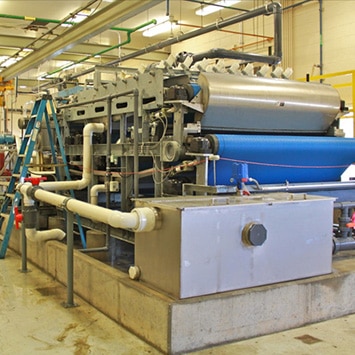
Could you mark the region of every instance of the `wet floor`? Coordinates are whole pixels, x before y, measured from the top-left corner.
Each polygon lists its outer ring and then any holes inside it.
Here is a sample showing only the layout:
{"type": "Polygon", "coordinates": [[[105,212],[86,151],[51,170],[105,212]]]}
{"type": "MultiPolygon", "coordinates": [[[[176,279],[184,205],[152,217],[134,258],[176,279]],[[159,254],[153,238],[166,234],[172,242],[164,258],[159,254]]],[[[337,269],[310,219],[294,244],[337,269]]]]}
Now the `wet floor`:
{"type": "MultiPolygon", "coordinates": [[[[99,355],[110,354],[149,354],[153,355],[161,353],[120,326],[76,296],[74,300],[78,307],[68,308],[63,307],[67,299],[66,288],[33,266],[29,264],[30,273],[19,273],[21,262],[19,255],[9,250],[5,259],[0,261],[0,354],[14,354],[18,355],[37,354],[73,354],[78,355],[95,354],[99,355]]],[[[224,345],[191,353],[195,355],[205,355],[212,354],[225,355],[240,354],[244,355],[265,354],[338,354],[347,355],[354,354],[355,340],[355,314],[345,317],[275,334],[224,345]]]]}

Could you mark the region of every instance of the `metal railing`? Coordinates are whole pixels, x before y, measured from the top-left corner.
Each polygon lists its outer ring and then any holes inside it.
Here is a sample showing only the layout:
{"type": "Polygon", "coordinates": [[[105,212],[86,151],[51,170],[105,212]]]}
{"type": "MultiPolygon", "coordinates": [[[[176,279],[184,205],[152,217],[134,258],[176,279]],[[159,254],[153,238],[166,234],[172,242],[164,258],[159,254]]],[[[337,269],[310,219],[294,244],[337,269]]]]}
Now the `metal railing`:
{"type": "MultiPolygon", "coordinates": [[[[310,78],[309,81],[322,81],[326,79],[335,78],[339,78],[344,82],[339,82],[331,84],[334,88],[338,89],[350,87],[351,89],[351,108],[347,111],[353,114],[350,117],[354,120],[353,127],[353,134],[355,138],[355,122],[354,115],[355,93],[355,70],[347,70],[345,71],[338,72],[308,77],[310,78]],[[349,79],[350,76],[350,81],[349,79]]],[[[304,78],[298,80],[303,81],[308,80],[308,78],[304,78]]],[[[346,115],[347,119],[350,116],[346,115]]]]}

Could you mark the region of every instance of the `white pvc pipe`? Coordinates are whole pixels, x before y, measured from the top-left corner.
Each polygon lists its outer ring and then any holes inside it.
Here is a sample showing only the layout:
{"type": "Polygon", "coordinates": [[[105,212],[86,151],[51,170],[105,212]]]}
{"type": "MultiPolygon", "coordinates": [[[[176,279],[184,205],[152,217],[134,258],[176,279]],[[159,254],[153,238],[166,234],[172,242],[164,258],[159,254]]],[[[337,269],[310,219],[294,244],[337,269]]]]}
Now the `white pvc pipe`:
{"type": "Polygon", "coordinates": [[[34,228],[28,228],[26,229],[25,230],[25,234],[28,239],[33,242],[44,242],[50,240],[63,240],[66,235],[66,233],[60,229],[54,229],[43,231],[39,231],[34,228]]]}
{"type": "MultiPolygon", "coordinates": [[[[63,240],[66,235],[66,233],[60,229],[54,229],[43,231],[39,231],[35,228],[25,228],[25,234],[28,239],[33,242],[44,242],[50,240],[63,240]]],[[[24,200],[23,198],[24,206],[29,207],[33,206],[34,205],[34,201],[28,195],[24,195],[24,200]]]]}
{"type": "Polygon", "coordinates": [[[106,187],[105,184],[96,184],[98,185],[93,185],[91,189],[90,190],[90,203],[94,205],[97,205],[98,203],[98,196],[99,192],[104,192],[106,191],[106,187]]]}
{"type": "Polygon", "coordinates": [[[102,222],[115,228],[119,228],[131,230],[135,232],[152,231],[155,227],[157,214],[155,209],[147,207],[136,208],[129,212],[123,212],[112,210],[98,206],[95,206],[88,203],[64,196],[38,188],[33,188],[29,182],[24,184],[20,185],[20,190],[23,195],[31,196],[37,200],[55,206],[66,209],[71,212],[75,213],[92,220],[102,222]]]}
{"type": "Polygon", "coordinates": [[[92,144],[91,139],[93,133],[100,133],[104,132],[105,127],[103,123],[90,123],[86,124],[83,130],[83,166],[82,179],[78,180],[70,181],[64,181],[42,182],[41,181],[40,186],[44,189],[48,191],[71,190],[79,190],[83,189],[88,186],[91,180],[92,166],[92,149],[91,151],[92,144]]]}

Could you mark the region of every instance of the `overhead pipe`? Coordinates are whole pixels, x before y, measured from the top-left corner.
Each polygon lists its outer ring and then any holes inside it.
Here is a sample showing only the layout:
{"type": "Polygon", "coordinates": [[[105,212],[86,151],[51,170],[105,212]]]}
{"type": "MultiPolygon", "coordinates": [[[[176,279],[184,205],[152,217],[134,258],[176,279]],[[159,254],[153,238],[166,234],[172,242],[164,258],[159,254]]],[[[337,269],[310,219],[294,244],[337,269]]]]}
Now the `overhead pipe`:
{"type": "Polygon", "coordinates": [[[92,141],[91,143],[93,133],[100,133],[104,132],[105,127],[103,123],[90,123],[86,124],[83,130],[83,166],[82,177],[80,180],[66,181],[59,181],[41,182],[40,185],[43,189],[50,191],[58,190],[79,190],[83,189],[88,186],[91,181],[92,167],[92,141]]]}
{"type": "Polygon", "coordinates": [[[118,48],[122,47],[127,44],[131,43],[131,34],[143,28],[152,24],[156,24],[158,22],[154,19],[143,24],[131,29],[119,28],[114,27],[110,29],[112,29],[120,31],[126,31],[127,33],[127,37],[126,41],[120,43],[100,51],[93,54],[88,55],[81,59],[75,62],[71,63],[68,64],[56,70],[47,73],[42,77],[44,78],[48,78],[48,76],[58,73],[73,66],[80,64],[96,56],[101,56],[101,55],[118,48]]]}
{"type": "MultiPolygon", "coordinates": [[[[275,1],[264,6],[250,11],[221,21],[182,35],[160,42],[127,55],[107,63],[105,65],[114,65],[121,62],[138,57],[140,56],[186,40],[229,26],[263,15],[269,15],[274,14],[276,18],[275,17],[276,28],[281,30],[281,18],[282,8],[280,4],[275,1]]],[[[274,56],[281,59],[282,55],[282,36],[280,32],[275,37],[275,51],[274,56]]],[[[73,79],[93,72],[96,68],[91,68],[87,70],[71,76],[73,79]]]]}
{"type": "MultiPolygon", "coordinates": [[[[56,38],[25,57],[21,60],[7,68],[1,73],[4,81],[19,75],[27,70],[36,66],[46,60],[52,59],[75,45],[88,39],[108,29],[117,22],[126,20],[158,4],[164,0],[153,0],[146,2],[133,2],[126,0],[120,0],[108,5],[97,13],[91,16],[92,21],[83,21],[72,27],[56,38]]],[[[29,44],[30,46],[47,35],[52,33],[54,29],[60,26],[60,23],[29,44]]],[[[68,21],[73,16],[73,12],[60,22],[62,23],[68,21]]],[[[76,13],[80,12],[81,8],[75,12],[76,13]]]]}
{"type": "MultiPolygon", "coordinates": [[[[323,75],[323,65],[324,67],[323,60],[323,0],[319,0],[319,22],[320,40],[320,45],[319,43],[320,51],[320,61],[319,65],[320,71],[320,75],[323,75]]],[[[320,82],[322,83],[323,81],[321,78],[320,82]]]]}
{"type": "Polygon", "coordinates": [[[280,62],[282,58],[282,6],[278,3],[273,3],[269,5],[273,4],[274,22],[274,56],[280,58],[280,62]]]}
{"type": "Polygon", "coordinates": [[[297,3],[293,4],[283,8],[283,11],[288,11],[286,10],[292,9],[307,3],[312,1],[314,0],[305,0],[301,1],[297,3]]]}
{"type": "MultiPolygon", "coordinates": [[[[262,38],[265,40],[269,41],[273,40],[273,37],[264,35],[256,34],[245,32],[236,31],[228,30],[220,30],[220,32],[225,33],[239,35],[247,36],[251,37],[262,38]]],[[[204,28],[202,26],[189,24],[185,23],[180,23],[179,21],[178,25],[182,27],[199,28],[204,28]]],[[[240,47],[239,45],[238,47],[240,47]]]]}
{"type": "Polygon", "coordinates": [[[34,186],[30,183],[19,184],[19,189],[22,195],[34,200],[40,201],[56,207],[63,208],[70,212],[74,213],[92,220],[104,223],[112,227],[140,232],[151,231],[155,229],[157,222],[157,211],[153,208],[146,207],[136,208],[129,212],[123,212],[92,205],[86,202],[80,201],[70,197],[61,195],[42,189],[41,186],[34,186]]]}
{"type": "MultiPolygon", "coordinates": [[[[63,24],[72,17],[79,13],[80,12],[86,9],[97,1],[98,0],[92,0],[92,1],[76,10],[64,19],[57,22],[55,27],[47,31],[39,37],[35,39],[26,46],[29,48],[33,47],[35,43],[39,41],[47,35],[53,33],[54,29],[55,29],[63,24]]],[[[13,58],[18,56],[22,50],[23,49],[20,49],[14,54],[9,58],[13,58]]],[[[26,20],[26,19],[30,19],[35,22],[36,18],[31,17],[27,17],[21,18],[23,16],[19,16],[20,18],[26,20]]],[[[8,18],[14,18],[14,15],[3,15],[4,17],[9,16],[8,18]]],[[[9,59],[8,57],[6,60],[1,62],[0,67],[5,61],[9,59]]]]}
{"type": "MultiPolygon", "coordinates": [[[[67,21],[58,20],[52,19],[40,18],[36,17],[22,16],[7,14],[0,14],[0,18],[5,18],[19,20],[31,21],[31,22],[35,21],[38,22],[53,23],[63,25],[63,24],[67,25],[71,25],[73,26],[78,24],[77,22],[67,21]]],[[[108,29],[110,30],[117,31],[134,32],[138,30],[143,27],[147,26],[151,24],[156,24],[156,21],[157,20],[153,19],[139,26],[135,27],[135,29],[130,28],[116,27],[112,27],[108,29]]],[[[75,15],[71,14],[73,18],[75,15]]],[[[85,5],[86,9],[87,5],[85,5]]]]}
{"type": "Polygon", "coordinates": [[[215,48],[208,51],[193,55],[192,58],[193,60],[192,65],[195,63],[204,59],[223,58],[233,59],[246,61],[251,62],[260,62],[268,64],[276,64],[280,62],[280,57],[272,56],[267,56],[236,51],[234,50],[230,50],[219,48],[215,48]]]}
{"type": "Polygon", "coordinates": [[[222,58],[235,59],[253,62],[260,62],[269,64],[273,65],[277,64],[281,61],[282,55],[282,6],[278,3],[272,3],[268,5],[273,5],[274,21],[274,56],[268,56],[249,53],[235,51],[218,48],[213,49],[209,51],[198,54],[192,56],[193,61],[192,64],[193,64],[204,59],[218,58],[222,58]]]}

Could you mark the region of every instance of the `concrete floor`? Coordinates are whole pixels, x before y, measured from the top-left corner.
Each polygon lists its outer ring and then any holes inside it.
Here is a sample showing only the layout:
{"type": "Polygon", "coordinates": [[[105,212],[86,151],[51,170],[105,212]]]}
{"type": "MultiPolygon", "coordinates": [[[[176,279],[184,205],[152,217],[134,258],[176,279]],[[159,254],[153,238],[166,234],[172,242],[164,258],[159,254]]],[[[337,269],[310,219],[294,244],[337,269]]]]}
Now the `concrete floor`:
{"type": "MultiPolygon", "coordinates": [[[[33,266],[29,264],[30,273],[20,273],[21,258],[9,249],[6,258],[0,261],[0,354],[14,354],[21,355],[38,353],[49,354],[76,354],[80,355],[93,354],[103,355],[108,354],[161,354],[159,351],[142,341],[86,303],[82,299],[74,297],[78,307],[72,308],[64,308],[61,303],[66,301],[66,288],[33,266]]],[[[275,334],[219,346],[191,353],[195,355],[222,354],[228,355],[235,354],[251,355],[258,354],[336,354],[349,355],[354,353],[355,315],[348,316],[275,334]]]]}

